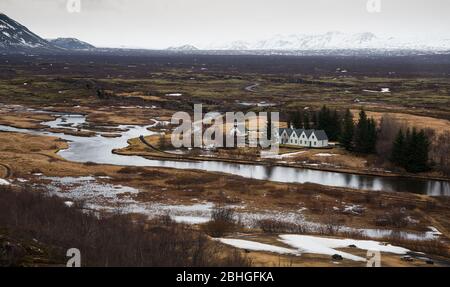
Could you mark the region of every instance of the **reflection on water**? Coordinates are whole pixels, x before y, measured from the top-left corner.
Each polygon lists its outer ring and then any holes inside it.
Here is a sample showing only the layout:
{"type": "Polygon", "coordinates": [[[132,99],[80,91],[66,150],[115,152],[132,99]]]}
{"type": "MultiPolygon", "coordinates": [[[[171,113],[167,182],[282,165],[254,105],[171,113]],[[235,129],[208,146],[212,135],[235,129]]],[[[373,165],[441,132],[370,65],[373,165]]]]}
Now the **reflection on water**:
{"type": "MultiPolygon", "coordinates": [[[[304,183],[308,182],[330,186],[370,190],[376,190],[419,193],[435,196],[450,196],[450,183],[446,181],[426,180],[407,178],[400,178],[358,175],[298,168],[244,164],[237,164],[214,161],[208,161],[188,162],[168,160],[152,160],[137,156],[125,156],[113,154],[111,150],[126,147],[128,139],[152,134],[148,127],[123,125],[117,128],[126,130],[117,138],[105,138],[99,134],[93,137],[80,137],[58,133],[14,128],[0,125],[0,131],[7,131],[25,133],[37,135],[52,135],[70,141],[69,148],[59,152],[59,155],[68,160],[78,162],[92,162],[106,164],[136,166],[163,167],[181,169],[193,169],[232,174],[255,179],[289,183],[304,183]]],[[[64,115],[53,121],[42,124],[57,128],[80,128],[85,122],[85,117],[81,115],[64,115]]]]}

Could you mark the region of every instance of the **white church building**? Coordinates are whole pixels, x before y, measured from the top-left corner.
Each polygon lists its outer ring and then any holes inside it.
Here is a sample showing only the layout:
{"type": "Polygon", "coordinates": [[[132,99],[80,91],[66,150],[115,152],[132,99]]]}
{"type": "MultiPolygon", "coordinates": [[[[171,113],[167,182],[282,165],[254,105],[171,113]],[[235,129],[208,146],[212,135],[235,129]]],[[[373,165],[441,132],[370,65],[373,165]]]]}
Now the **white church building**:
{"type": "Polygon", "coordinates": [[[302,147],[306,147],[319,148],[328,147],[328,139],[327,135],[324,130],[315,130],[311,129],[307,130],[303,129],[281,128],[279,131],[279,136],[280,144],[297,146],[302,147]]]}

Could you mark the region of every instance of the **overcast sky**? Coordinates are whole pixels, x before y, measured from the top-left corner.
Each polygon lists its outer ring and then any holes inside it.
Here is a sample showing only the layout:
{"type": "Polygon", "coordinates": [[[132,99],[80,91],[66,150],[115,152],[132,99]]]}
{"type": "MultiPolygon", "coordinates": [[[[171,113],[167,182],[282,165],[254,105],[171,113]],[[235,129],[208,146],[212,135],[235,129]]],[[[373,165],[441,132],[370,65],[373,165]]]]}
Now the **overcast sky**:
{"type": "Polygon", "coordinates": [[[67,37],[75,37],[101,47],[114,47],[165,48],[188,43],[202,47],[210,44],[238,40],[257,40],[279,34],[315,34],[329,31],[356,32],[372,32],[381,36],[401,36],[421,38],[432,36],[443,38],[450,38],[450,0],[381,0],[381,11],[377,13],[369,13],[366,7],[367,1],[377,0],[81,0],[81,13],[70,13],[66,7],[67,2],[77,0],[0,0],[0,11],[25,25],[31,30],[44,38],[67,37]]]}

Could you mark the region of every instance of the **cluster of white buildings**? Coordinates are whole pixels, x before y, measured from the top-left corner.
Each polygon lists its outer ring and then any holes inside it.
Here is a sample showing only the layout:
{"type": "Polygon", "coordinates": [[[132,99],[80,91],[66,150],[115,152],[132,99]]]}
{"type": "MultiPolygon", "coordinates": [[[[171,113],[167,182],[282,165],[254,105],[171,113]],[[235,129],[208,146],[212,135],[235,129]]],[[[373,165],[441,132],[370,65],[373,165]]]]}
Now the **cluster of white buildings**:
{"type": "Polygon", "coordinates": [[[303,129],[285,128],[281,128],[283,129],[279,129],[279,136],[280,144],[297,146],[302,147],[310,147],[315,148],[328,147],[328,139],[327,135],[324,130],[317,130],[311,129],[307,130],[303,129]]]}

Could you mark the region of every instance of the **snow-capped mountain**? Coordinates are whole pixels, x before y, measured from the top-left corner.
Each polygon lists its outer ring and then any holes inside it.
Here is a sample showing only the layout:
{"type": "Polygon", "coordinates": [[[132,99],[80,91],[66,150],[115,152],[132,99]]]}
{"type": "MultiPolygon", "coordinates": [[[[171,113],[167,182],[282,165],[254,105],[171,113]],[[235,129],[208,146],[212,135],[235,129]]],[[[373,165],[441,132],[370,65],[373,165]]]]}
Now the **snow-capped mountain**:
{"type": "Polygon", "coordinates": [[[167,50],[172,51],[194,51],[198,50],[198,48],[192,45],[182,45],[184,46],[172,47],[167,48],[167,50]]]}
{"type": "Polygon", "coordinates": [[[72,50],[87,50],[94,49],[96,48],[92,45],[88,43],[79,40],[75,38],[58,38],[56,39],[52,39],[48,40],[51,44],[55,46],[63,49],[72,50]]]}
{"type": "Polygon", "coordinates": [[[40,37],[29,30],[29,29],[10,18],[4,14],[0,12],[0,50],[4,50],[6,51],[11,50],[35,48],[44,49],[56,49],[50,43],[40,37]]]}
{"type": "Polygon", "coordinates": [[[350,34],[334,31],[315,35],[311,34],[279,35],[270,38],[252,42],[248,41],[236,41],[207,47],[204,49],[217,50],[271,50],[294,51],[319,50],[354,50],[369,49],[392,50],[450,50],[450,39],[403,39],[391,37],[381,37],[369,32],[350,34]]]}

